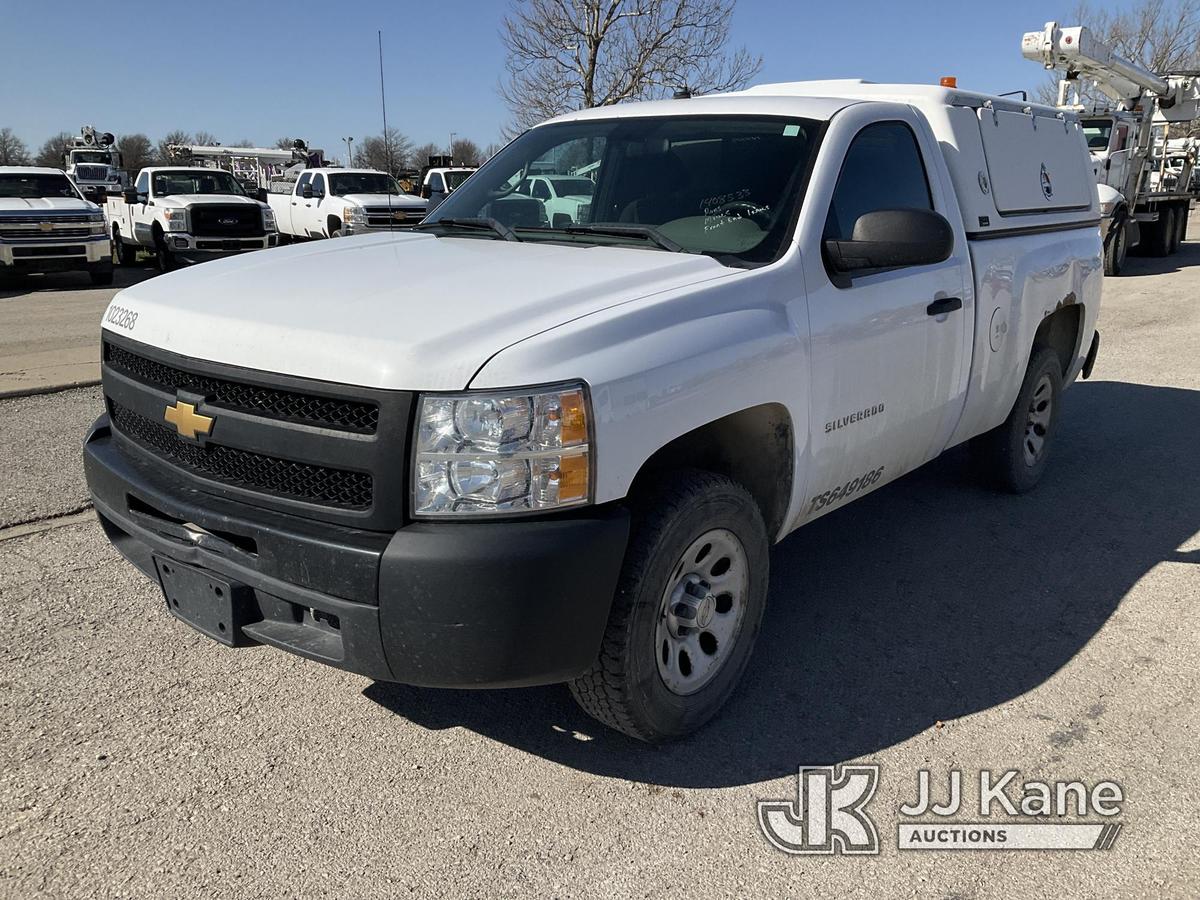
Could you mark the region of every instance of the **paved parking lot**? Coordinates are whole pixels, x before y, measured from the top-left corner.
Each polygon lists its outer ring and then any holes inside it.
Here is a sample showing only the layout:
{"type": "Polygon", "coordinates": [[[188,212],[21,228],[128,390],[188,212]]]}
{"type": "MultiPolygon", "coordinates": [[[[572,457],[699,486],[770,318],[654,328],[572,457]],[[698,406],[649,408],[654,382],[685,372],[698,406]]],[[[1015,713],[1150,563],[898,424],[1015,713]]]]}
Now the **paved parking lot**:
{"type": "MultiPolygon", "coordinates": [[[[1052,469],[1039,489],[1026,497],[996,496],[971,482],[959,451],[802,530],[774,550],[767,624],[746,681],[718,722],[686,742],[654,750],[603,730],[577,710],[563,688],[455,693],[378,684],[264,648],[229,651],[170,619],[154,586],[118,558],[89,514],[77,453],[84,430],[101,405],[96,388],[0,401],[0,606],[6,619],[0,633],[0,894],[11,897],[182,896],[941,896],[1197,896],[1200,861],[1192,832],[1200,802],[1196,761],[1200,753],[1200,475],[1200,242],[1168,260],[1131,259],[1127,276],[1106,282],[1102,351],[1093,378],[1070,389],[1052,469]],[[913,798],[917,769],[977,771],[1019,769],[1023,778],[1114,779],[1125,788],[1124,829],[1112,850],[1048,853],[898,852],[896,806],[913,798]],[[771,848],[756,828],[755,800],[795,796],[798,764],[878,762],[884,774],[871,807],[883,841],[876,857],[789,857],[771,848]]],[[[0,315],[51,323],[74,294],[0,296],[0,315]]],[[[93,330],[103,298],[88,295],[86,321],[93,330]]],[[[17,352],[6,334],[0,359],[17,352]]]]}

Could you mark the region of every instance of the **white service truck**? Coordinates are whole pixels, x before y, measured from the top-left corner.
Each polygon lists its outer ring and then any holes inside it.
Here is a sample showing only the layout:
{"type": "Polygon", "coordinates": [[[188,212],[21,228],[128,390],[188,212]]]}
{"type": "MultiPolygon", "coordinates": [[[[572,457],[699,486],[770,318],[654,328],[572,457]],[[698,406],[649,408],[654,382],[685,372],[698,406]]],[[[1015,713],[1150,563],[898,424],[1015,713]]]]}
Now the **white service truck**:
{"type": "Polygon", "coordinates": [[[1177,251],[1185,237],[1191,201],[1189,182],[1196,160],[1195,148],[1189,145],[1174,179],[1169,183],[1161,166],[1169,153],[1169,125],[1194,122],[1200,114],[1200,71],[1158,74],[1135,62],[1123,58],[1084,26],[1060,27],[1057,22],[1047,22],[1042,31],[1028,32],[1022,38],[1022,54],[1028,59],[1042,63],[1046,69],[1062,69],[1065,75],[1059,84],[1058,106],[1080,115],[1099,188],[1107,275],[1119,275],[1129,249],[1138,248],[1152,256],[1167,256],[1177,251]],[[1107,100],[1098,104],[1080,103],[1079,81],[1088,80],[1107,100]]]}
{"type": "Polygon", "coordinates": [[[454,166],[433,166],[426,170],[422,179],[421,196],[428,201],[430,211],[435,208],[460,186],[476,171],[478,167],[454,166]]]}
{"type": "Polygon", "coordinates": [[[121,190],[128,182],[128,175],[123,169],[123,161],[115,142],[115,136],[108,132],[99,132],[92,126],[82,126],[79,137],[72,138],[67,148],[64,160],[67,175],[75,184],[86,199],[102,205],[109,191],[121,190]]]}
{"type": "Polygon", "coordinates": [[[162,272],[175,269],[182,263],[193,263],[275,246],[278,240],[274,214],[267,204],[248,196],[242,186],[229,172],[212,168],[167,166],[143,168],[139,173],[134,186],[107,198],[107,212],[114,256],[120,265],[133,265],[139,248],[153,253],[162,272]]]}
{"type": "Polygon", "coordinates": [[[424,199],[404,192],[394,177],[383,172],[367,169],[315,168],[302,170],[288,193],[263,194],[275,213],[276,222],[282,234],[301,239],[340,237],[387,230],[415,225],[425,216],[428,204],[424,199]]]}
{"type": "Polygon", "coordinates": [[[99,206],[85,199],[63,171],[55,168],[0,166],[0,284],[20,274],[78,270],[89,272],[93,284],[108,285],[113,282],[113,265],[106,232],[104,215],[99,206]]]}
{"type": "Polygon", "coordinates": [[[171,614],[227,646],[263,643],[375,678],[421,685],[479,687],[567,682],[582,707],[603,723],[648,742],[675,738],[702,726],[731,695],[749,661],[767,601],[770,545],[966,441],[986,478],[1008,491],[1029,491],[1048,470],[1066,387],[1096,362],[1102,274],[1098,203],[1082,130],[1074,114],[952,88],[837,81],[766,85],[738,93],[604,107],[567,114],[527,131],[491,159],[413,231],[283,248],[264,258],[228,260],[118,293],[103,320],[103,386],[108,408],[85,439],[85,470],[100,521],[116,547],[162,589],[171,614]],[[565,173],[600,160],[586,220],[556,224],[538,199],[518,192],[532,171],[565,173]]]}

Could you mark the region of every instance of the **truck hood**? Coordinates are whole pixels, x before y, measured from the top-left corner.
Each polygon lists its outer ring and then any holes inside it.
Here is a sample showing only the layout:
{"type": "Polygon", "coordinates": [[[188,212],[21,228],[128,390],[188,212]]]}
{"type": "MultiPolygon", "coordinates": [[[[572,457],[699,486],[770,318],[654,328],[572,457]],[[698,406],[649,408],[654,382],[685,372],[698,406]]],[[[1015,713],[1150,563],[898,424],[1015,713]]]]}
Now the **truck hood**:
{"type": "Polygon", "coordinates": [[[86,213],[98,211],[99,207],[90,202],[74,198],[58,197],[49,198],[0,198],[0,213],[42,213],[49,212],[72,213],[86,213]]]}
{"type": "MultiPolygon", "coordinates": [[[[357,193],[345,195],[339,198],[349,203],[365,207],[389,206],[389,194],[367,194],[357,193]]],[[[420,197],[408,194],[390,195],[391,205],[399,208],[426,207],[427,201],[420,197]]]]}
{"type": "Polygon", "coordinates": [[[156,205],[167,206],[186,206],[204,204],[217,204],[226,205],[247,204],[257,206],[261,205],[257,200],[239,195],[205,194],[195,194],[193,195],[170,195],[153,198],[156,205]]]}
{"type": "MultiPolygon", "coordinates": [[[[135,313],[132,329],[114,332],[185,356],[278,373],[384,389],[461,390],[492,355],[516,342],[579,317],[640,298],[736,272],[707,257],[637,248],[556,245],[414,234],[380,234],[291,246],[218,260],[143,282],[116,295],[111,305],[135,313]]],[[[130,315],[105,316],[105,320],[130,322],[130,315]]]]}

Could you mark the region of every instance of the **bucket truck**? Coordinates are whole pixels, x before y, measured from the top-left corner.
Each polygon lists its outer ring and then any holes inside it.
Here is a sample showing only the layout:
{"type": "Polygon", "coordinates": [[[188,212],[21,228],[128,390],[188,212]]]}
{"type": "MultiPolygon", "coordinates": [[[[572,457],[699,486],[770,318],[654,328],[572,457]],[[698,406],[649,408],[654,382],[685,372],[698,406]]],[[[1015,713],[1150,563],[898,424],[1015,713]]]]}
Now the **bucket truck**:
{"type": "Polygon", "coordinates": [[[1058,107],[1078,112],[1085,133],[1098,186],[1105,251],[1105,273],[1119,275],[1128,250],[1135,247],[1153,256],[1166,256],[1176,251],[1185,236],[1190,199],[1187,188],[1200,144],[1194,140],[1172,155],[1175,160],[1171,178],[1165,177],[1169,125],[1196,120],[1200,103],[1200,71],[1187,71],[1159,74],[1121,56],[1084,26],[1062,27],[1049,21],[1042,31],[1027,32],[1022,39],[1022,56],[1066,73],[1059,85],[1058,107]],[[1081,101],[1080,80],[1089,81],[1105,100],[1091,103],[1081,101]]]}

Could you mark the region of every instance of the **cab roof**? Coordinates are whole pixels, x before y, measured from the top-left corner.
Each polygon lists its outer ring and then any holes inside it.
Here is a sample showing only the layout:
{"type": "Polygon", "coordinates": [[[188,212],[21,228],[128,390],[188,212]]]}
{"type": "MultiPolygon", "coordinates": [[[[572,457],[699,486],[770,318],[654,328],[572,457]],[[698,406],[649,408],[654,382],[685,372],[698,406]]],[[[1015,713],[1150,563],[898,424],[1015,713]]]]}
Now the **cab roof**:
{"type": "Polygon", "coordinates": [[[33,174],[44,175],[65,175],[66,174],[62,169],[50,167],[24,166],[0,166],[0,174],[20,174],[29,175],[33,174]]]}

